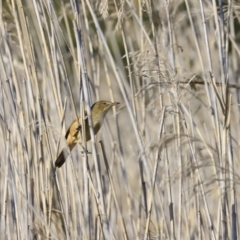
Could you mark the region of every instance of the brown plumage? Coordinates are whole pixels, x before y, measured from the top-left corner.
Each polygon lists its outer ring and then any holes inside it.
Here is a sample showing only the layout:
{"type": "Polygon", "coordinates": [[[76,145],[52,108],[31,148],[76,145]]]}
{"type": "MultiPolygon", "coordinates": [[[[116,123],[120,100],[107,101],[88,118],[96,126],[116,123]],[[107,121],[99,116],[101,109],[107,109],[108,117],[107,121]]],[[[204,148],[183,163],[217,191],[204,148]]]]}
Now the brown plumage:
{"type": "MultiPolygon", "coordinates": [[[[99,101],[95,103],[94,103],[91,108],[92,113],[93,127],[94,134],[96,135],[100,128],[102,124],[103,120],[110,108],[120,103],[113,103],[106,101],[99,101]]],[[[77,143],[81,144],[82,142],[82,121],[81,117],[78,117],[78,120],[74,120],[68,129],[65,135],[65,137],[69,150],[71,151],[77,143]]],[[[59,167],[59,168],[63,165],[67,158],[69,154],[67,148],[64,148],[60,153],[55,162],[55,167],[59,167]]],[[[86,111],[85,113],[85,134],[86,142],[90,140],[91,139],[89,125],[86,111]]]]}

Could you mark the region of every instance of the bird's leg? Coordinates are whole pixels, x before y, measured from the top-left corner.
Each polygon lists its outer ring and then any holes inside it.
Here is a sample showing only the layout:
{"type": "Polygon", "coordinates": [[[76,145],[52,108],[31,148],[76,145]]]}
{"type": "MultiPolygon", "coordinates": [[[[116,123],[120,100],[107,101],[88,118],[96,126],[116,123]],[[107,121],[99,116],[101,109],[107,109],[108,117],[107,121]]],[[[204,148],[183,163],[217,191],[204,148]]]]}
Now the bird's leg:
{"type": "Polygon", "coordinates": [[[78,131],[82,131],[82,125],[79,124],[77,128],[75,129],[78,131]]]}
{"type": "MultiPolygon", "coordinates": [[[[87,154],[91,154],[91,152],[89,152],[86,148],[82,146],[82,153],[81,151],[82,154],[86,153],[87,154]]],[[[82,125],[79,124],[77,128],[75,129],[80,132],[82,131],[82,125]]]]}

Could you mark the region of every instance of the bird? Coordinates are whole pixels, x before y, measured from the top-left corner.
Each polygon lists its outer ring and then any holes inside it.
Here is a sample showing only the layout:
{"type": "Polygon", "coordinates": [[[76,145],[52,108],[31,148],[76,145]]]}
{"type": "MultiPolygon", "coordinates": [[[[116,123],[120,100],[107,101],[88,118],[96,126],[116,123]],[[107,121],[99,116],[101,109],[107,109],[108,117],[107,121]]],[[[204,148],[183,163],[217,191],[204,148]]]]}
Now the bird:
{"type": "MultiPolygon", "coordinates": [[[[78,119],[76,119],[72,122],[67,131],[65,135],[65,137],[68,147],[63,148],[59,155],[58,156],[55,162],[55,167],[56,167],[60,168],[65,162],[69,154],[68,148],[71,151],[75,146],[77,143],[82,144],[82,120],[81,116],[78,116],[78,119]]],[[[111,108],[119,104],[118,102],[111,102],[103,100],[94,103],[91,107],[92,118],[94,135],[96,135],[101,127],[101,126],[106,115],[111,108]]],[[[84,127],[85,131],[85,138],[86,142],[90,140],[91,139],[90,130],[87,114],[85,110],[84,119],[85,123],[84,127]]]]}

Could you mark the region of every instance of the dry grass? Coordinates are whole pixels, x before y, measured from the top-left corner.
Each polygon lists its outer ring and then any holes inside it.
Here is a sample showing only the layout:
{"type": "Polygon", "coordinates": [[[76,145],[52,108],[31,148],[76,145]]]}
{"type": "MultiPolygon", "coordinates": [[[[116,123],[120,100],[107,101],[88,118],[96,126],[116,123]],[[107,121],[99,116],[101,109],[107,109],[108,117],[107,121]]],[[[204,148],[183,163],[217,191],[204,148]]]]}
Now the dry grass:
{"type": "Polygon", "coordinates": [[[225,1],[223,6],[215,5],[222,1],[178,1],[136,1],[132,0],[120,1],[67,1],[7,0],[1,2],[0,27],[0,131],[1,135],[0,154],[0,234],[2,239],[228,239],[236,239],[239,231],[238,215],[239,177],[239,141],[240,137],[239,110],[239,62],[240,17],[239,4],[225,1]],[[81,146],[76,147],[62,168],[56,170],[53,164],[61,147],[65,145],[64,132],[74,117],[85,107],[89,111],[91,104],[99,99],[121,102],[121,106],[109,113],[103,127],[97,137],[87,144],[90,155],[81,154],[81,146]]]}

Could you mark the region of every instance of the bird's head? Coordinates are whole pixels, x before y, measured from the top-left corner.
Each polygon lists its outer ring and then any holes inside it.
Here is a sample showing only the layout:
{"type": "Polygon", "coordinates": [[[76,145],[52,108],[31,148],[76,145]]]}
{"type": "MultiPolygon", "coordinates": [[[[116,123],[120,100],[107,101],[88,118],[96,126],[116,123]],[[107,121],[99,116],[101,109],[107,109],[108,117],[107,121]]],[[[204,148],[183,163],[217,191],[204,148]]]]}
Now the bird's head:
{"type": "Polygon", "coordinates": [[[100,118],[104,118],[108,111],[114,106],[118,105],[120,103],[116,102],[112,103],[113,102],[105,101],[99,101],[95,103],[94,103],[91,108],[92,110],[92,117],[95,118],[93,117],[100,118]]]}

